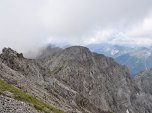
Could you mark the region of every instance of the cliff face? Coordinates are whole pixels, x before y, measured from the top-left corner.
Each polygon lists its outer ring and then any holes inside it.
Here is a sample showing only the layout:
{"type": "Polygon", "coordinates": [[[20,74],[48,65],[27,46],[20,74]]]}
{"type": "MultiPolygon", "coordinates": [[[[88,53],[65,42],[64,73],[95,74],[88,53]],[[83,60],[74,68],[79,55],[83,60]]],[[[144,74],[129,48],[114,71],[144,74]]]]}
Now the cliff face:
{"type": "MultiPolygon", "coordinates": [[[[152,112],[151,109],[152,111],[152,69],[147,69],[149,70],[146,70],[142,72],[135,76],[135,82],[138,87],[140,90],[138,94],[138,96],[141,101],[140,102],[141,106],[140,110],[141,109],[145,108],[145,112],[148,113],[152,112]]],[[[137,101],[139,101],[138,99],[137,101]]]]}
{"type": "Polygon", "coordinates": [[[47,103],[55,106],[68,113],[109,113],[110,111],[116,113],[127,113],[125,112],[134,113],[151,113],[152,111],[150,100],[144,96],[139,95],[140,92],[143,92],[139,86],[135,84],[135,79],[131,78],[127,68],[118,64],[111,58],[106,57],[103,55],[90,52],[90,50],[84,47],[78,46],[74,46],[65,49],[58,52],[54,52],[50,55],[41,55],[41,57],[36,59],[28,59],[24,58],[22,54],[20,54],[9,48],[5,48],[0,56],[0,78],[28,93],[41,100],[47,103]],[[148,104],[143,104],[143,99],[146,103],[148,100],[148,104]]]}
{"type": "Polygon", "coordinates": [[[140,73],[135,77],[136,83],[141,90],[142,91],[144,92],[152,95],[152,81],[151,83],[152,79],[152,69],[148,69],[140,73]]]}
{"type": "MultiPolygon", "coordinates": [[[[128,106],[131,106],[130,99],[130,93],[132,93],[131,79],[129,75],[128,70],[124,67],[122,67],[116,63],[115,63],[113,59],[105,57],[105,56],[93,53],[90,52],[87,48],[81,47],[71,47],[66,49],[61,53],[61,54],[45,62],[45,66],[49,69],[52,76],[52,77],[56,80],[52,83],[57,85],[59,89],[58,88],[51,85],[49,85],[50,89],[54,92],[58,91],[57,94],[61,94],[67,98],[67,99],[70,103],[74,101],[76,105],[82,103],[83,103],[83,99],[78,99],[85,97],[84,99],[88,99],[88,101],[98,108],[100,108],[106,110],[110,110],[116,112],[123,113],[127,110],[128,106]],[[67,92],[71,92],[71,94],[64,94],[65,90],[64,86],[68,88],[67,92]]],[[[87,109],[87,105],[82,109],[87,109]]]]}

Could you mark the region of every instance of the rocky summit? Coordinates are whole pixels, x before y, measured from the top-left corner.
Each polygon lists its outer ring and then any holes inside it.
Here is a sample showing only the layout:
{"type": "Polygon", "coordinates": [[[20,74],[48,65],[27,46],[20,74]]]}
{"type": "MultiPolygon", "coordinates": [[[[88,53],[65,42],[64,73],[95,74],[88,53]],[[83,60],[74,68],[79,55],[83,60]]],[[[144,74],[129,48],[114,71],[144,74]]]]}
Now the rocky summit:
{"type": "Polygon", "coordinates": [[[151,93],[143,90],[144,89],[149,88],[149,85],[144,85],[144,88],[141,87],[141,79],[131,77],[129,72],[126,66],[122,66],[117,63],[111,58],[104,56],[104,55],[91,52],[88,48],[80,46],[74,46],[64,49],[58,49],[58,51],[54,51],[54,49],[52,54],[50,49],[49,51],[42,52],[43,55],[34,59],[29,59],[25,58],[23,54],[18,53],[10,48],[4,48],[0,57],[0,79],[5,85],[0,84],[0,105],[4,104],[12,109],[7,109],[7,111],[5,107],[0,107],[0,111],[3,113],[9,113],[13,108],[13,113],[19,113],[18,110],[19,109],[23,110],[20,112],[31,113],[43,112],[46,113],[110,113],[152,113],[152,97],[151,93]],[[13,103],[11,107],[9,103],[13,103]]]}

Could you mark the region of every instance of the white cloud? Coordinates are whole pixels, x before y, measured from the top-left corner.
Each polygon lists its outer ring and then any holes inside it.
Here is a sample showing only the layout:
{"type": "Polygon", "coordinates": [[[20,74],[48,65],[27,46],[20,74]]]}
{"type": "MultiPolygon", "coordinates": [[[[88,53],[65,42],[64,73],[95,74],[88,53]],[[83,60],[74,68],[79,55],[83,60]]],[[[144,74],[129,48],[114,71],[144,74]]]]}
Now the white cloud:
{"type": "MultiPolygon", "coordinates": [[[[0,0],[0,49],[4,47],[4,46],[8,46],[13,48],[19,51],[25,52],[32,48],[36,48],[48,42],[53,43],[58,43],[77,44],[84,45],[90,43],[96,43],[110,41],[112,40],[111,37],[114,38],[117,33],[114,32],[119,32],[119,30],[126,35],[128,35],[125,30],[136,23],[142,21],[149,13],[152,7],[152,0],[0,0]]],[[[149,25],[151,17],[147,21],[146,19],[144,25],[138,25],[142,27],[136,31],[132,30],[133,34],[139,34],[139,37],[145,32],[144,36],[150,36],[151,34],[149,29],[151,29],[151,25],[149,25]],[[139,33],[144,30],[144,32],[140,35],[139,33]]],[[[133,38],[133,35],[129,36],[133,38]]]]}
{"type": "Polygon", "coordinates": [[[106,41],[112,40],[110,39],[114,37],[112,36],[114,36],[116,31],[115,31],[112,29],[104,29],[106,30],[101,30],[97,31],[91,36],[86,36],[82,39],[84,39],[83,43],[87,45],[88,44],[97,44],[102,42],[103,43],[108,42],[106,41]]]}
{"type": "Polygon", "coordinates": [[[129,36],[140,37],[148,37],[146,38],[150,37],[151,39],[152,35],[152,31],[151,33],[152,27],[152,15],[148,15],[148,17],[146,17],[140,22],[136,23],[132,26],[131,27],[130,29],[129,27],[129,31],[128,29],[127,33],[129,36]]]}

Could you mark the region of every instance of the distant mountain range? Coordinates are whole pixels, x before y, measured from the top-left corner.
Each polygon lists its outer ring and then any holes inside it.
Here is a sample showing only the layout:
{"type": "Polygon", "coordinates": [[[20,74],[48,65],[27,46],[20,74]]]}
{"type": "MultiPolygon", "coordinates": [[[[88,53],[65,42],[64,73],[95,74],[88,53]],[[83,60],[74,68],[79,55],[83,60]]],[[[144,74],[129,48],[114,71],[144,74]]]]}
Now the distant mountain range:
{"type": "Polygon", "coordinates": [[[115,58],[125,54],[129,52],[132,48],[130,47],[116,45],[104,44],[94,44],[86,46],[92,50],[92,51],[103,54],[107,56],[115,58]]]}
{"type": "Polygon", "coordinates": [[[91,50],[95,52],[100,53],[113,58],[119,63],[123,65],[126,65],[129,69],[131,74],[134,75],[135,75],[140,72],[146,69],[151,68],[152,68],[152,47],[130,47],[114,45],[106,44],[98,44],[94,45],[90,45],[88,46],[91,50]]]}

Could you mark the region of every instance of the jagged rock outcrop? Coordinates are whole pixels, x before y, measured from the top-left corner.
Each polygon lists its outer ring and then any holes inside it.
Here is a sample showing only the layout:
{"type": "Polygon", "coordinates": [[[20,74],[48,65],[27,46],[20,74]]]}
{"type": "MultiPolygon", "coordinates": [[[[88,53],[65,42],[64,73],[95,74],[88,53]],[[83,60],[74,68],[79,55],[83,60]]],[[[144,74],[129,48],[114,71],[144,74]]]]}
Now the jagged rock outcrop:
{"type": "MultiPolygon", "coordinates": [[[[69,102],[74,100],[76,98],[86,97],[92,104],[99,108],[106,110],[110,110],[116,112],[122,113],[126,111],[131,104],[130,100],[130,96],[133,90],[131,85],[132,85],[131,81],[132,81],[129,75],[127,68],[119,65],[112,59],[108,58],[103,55],[92,53],[86,48],[82,47],[72,47],[65,49],[60,55],[45,62],[45,66],[47,65],[53,78],[54,78],[60,83],[59,88],[61,89],[55,89],[58,88],[51,85],[49,89],[54,90],[51,92],[59,91],[56,93],[60,94],[60,92],[63,96],[67,95],[67,99],[69,102]],[[63,86],[70,88],[68,89],[74,92],[71,95],[63,94],[64,90],[61,90],[63,86]]],[[[54,84],[59,84],[54,81],[53,80],[54,84]]]]}
{"type": "Polygon", "coordinates": [[[151,83],[152,79],[152,69],[147,69],[149,70],[146,70],[140,73],[135,77],[136,83],[140,89],[144,92],[152,95],[152,81],[151,83]]]}
{"type": "Polygon", "coordinates": [[[143,91],[135,84],[135,80],[131,77],[127,68],[116,63],[113,59],[97,53],[93,53],[87,48],[79,46],[74,46],[58,51],[60,52],[53,52],[53,55],[48,55],[35,59],[28,59],[24,58],[22,54],[19,54],[13,50],[9,48],[5,48],[0,56],[0,78],[30,94],[43,101],[58,107],[65,112],[70,113],[109,113],[110,111],[116,113],[127,113],[125,112],[134,113],[151,113],[152,111],[149,104],[143,104],[149,99],[145,97],[139,96],[139,93],[143,91]]]}
{"type": "Polygon", "coordinates": [[[152,81],[151,83],[152,79],[152,69],[147,69],[149,70],[146,70],[142,72],[135,76],[135,84],[138,86],[139,90],[139,91],[136,98],[137,98],[134,104],[136,105],[136,108],[138,111],[139,112],[151,113],[152,111],[152,81]]]}

